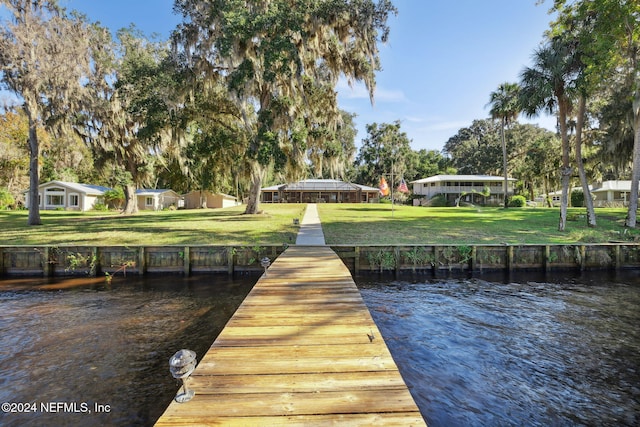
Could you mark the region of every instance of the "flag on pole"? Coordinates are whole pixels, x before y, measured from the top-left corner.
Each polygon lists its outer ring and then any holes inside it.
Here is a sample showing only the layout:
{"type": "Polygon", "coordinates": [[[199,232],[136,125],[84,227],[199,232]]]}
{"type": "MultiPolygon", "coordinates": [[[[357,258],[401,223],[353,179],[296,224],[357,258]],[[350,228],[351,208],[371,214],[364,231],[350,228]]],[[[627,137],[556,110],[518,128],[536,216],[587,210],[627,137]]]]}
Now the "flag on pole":
{"type": "Polygon", "coordinates": [[[379,190],[382,197],[387,196],[389,193],[389,187],[386,180],[383,175],[380,181],[379,190]]]}
{"type": "Polygon", "coordinates": [[[399,192],[404,193],[408,193],[410,192],[404,179],[402,178],[400,183],[397,189],[398,191],[399,192]]]}

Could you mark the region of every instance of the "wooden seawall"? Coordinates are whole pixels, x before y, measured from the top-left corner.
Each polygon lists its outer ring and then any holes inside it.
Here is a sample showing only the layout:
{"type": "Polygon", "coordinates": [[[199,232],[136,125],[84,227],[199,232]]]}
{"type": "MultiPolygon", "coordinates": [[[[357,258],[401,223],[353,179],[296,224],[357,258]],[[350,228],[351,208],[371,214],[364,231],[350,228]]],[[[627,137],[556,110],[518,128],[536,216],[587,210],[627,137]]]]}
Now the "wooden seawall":
{"type": "Polygon", "coordinates": [[[422,426],[426,425],[357,289],[349,271],[337,255],[328,247],[307,247],[297,246],[286,249],[258,282],[205,355],[198,355],[199,363],[188,384],[197,394],[187,403],[172,402],[155,426],[236,425],[240,426],[323,425],[328,424],[422,426]]]}

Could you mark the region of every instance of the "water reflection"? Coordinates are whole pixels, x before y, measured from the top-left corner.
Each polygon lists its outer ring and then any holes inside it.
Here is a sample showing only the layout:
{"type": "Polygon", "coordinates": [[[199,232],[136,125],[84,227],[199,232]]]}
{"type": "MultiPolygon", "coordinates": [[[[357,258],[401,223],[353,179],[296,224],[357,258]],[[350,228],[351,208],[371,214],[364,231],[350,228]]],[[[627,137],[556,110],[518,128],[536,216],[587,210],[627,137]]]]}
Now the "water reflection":
{"type": "Polygon", "coordinates": [[[177,391],[178,385],[169,373],[168,360],[180,348],[195,350],[199,359],[203,355],[257,280],[258,275],[231,278],[225,275],[181,277],[165,275],[158,276],[115,278],[109,287],[103,279],[74,278],[52,281],[25,279],[14,279],[0,282],[0,389],[0,402],[35,403],[35,407],[22,408],[22,413],[0,413],[0,426],[152,425],[162,413],[177,391]],[[100,404],[109,412],[96,413],[94,404],[100,404]],[[43,414],[43,409],[60,412],[43,414]]]}
{"type": "Polygon", "coordinates": [[[588,273],[582,276],[558,277],[554,280],[524,274],[518,277],[491,277],[446,279],[357,277],[358,286],[429,426],[512,426],[585,425],[640,426],[640,280],[636,271],[617,275],[588,273]]]}

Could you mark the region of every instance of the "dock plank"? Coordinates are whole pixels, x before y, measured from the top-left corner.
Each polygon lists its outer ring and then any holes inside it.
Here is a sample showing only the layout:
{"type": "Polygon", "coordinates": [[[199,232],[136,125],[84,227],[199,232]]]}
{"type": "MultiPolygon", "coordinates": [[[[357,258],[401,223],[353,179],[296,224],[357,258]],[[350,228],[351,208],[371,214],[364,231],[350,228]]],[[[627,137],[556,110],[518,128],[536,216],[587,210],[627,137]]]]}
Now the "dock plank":
{"type": "Polygon", "coordinates": [[[191,401],[183,404],[172,402],[157,422],[156,426],[241,425],[270,426],[295,425],[375,425],[422,426],[426,425],[348,270],[337,255],[328,247],[293,246],[287,249],[273,264],[257,283],[206,354],[202,357],[188,384],[197,392],[191,401]]]}

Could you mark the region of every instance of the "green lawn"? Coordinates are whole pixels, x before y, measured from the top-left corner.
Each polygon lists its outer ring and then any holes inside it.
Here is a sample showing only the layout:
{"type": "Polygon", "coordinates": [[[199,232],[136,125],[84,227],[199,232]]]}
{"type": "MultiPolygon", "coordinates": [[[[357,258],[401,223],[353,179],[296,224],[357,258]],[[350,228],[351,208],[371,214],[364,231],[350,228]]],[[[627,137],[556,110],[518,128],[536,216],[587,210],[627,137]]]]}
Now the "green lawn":
{"type": "Polygon", "coordinates": [[[598,228],[593,229],[586,227],[586,219],[579,217],[585,214],[585,208],[570,208],[566,232],[558,232],[559,209],[541,208],[433,208],[402,206],[395,206],[392,213],[391,205],[380,204],[360,205],[320,204],[318,207],[326,242],[332,244],[513,244],[574,243],[578,242],[591,243],[625,240],[638,236],[638,232],[626,233],[623,227],[626,209],[597,209],[598,228]]]}
{"type": "Polygon", "coordinates": [[[126,216],[110,212],[91,212],[41,211],[42,226],[26,226],[28,211],[0,211],[0,245],[39,245],[50,244],[105,245],[189,245],[203,244],[224,245],[243,245],[256,243],[269,244],[295,243],[298,227],[293,225],[293,218],[300,218],[306,205],[294,205],[280,204],[263,206],[264,214],[252,215],[243,215],[244,207],[166,211],[153,212],[149,211],[142,211],[135,215],[126,216]]]}
{"type": "MultiPolygon", "coordinates": [[[[625,231],[623,224],[626,213],[625,209],[597,209],[598,227],[594,229],[586,228],[586,220],[578,217],[585,212],[582,208],[570,209],[566,233],[557,232],[559,209],[535,208],[434,208],[395,206],[393,215],[389,204],[319,204],[318,208],[327,244],[458,244],[587,243],[640,239],[640,230],[625,231]]],[[[298,227],[293,225],[294,217],[301,220],[306,204],[262,204],[263,215],[243,215],[244,207],[216,209],[151,212],[143,211],[133,217],[111,212],[97,212],[83,213],[60,211],[41,211],[43,226],[27,227],[27,211],[0,211],[0,245],[186,245],[209,244],[215,245],[294,244],[298,227]]]]}

